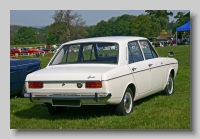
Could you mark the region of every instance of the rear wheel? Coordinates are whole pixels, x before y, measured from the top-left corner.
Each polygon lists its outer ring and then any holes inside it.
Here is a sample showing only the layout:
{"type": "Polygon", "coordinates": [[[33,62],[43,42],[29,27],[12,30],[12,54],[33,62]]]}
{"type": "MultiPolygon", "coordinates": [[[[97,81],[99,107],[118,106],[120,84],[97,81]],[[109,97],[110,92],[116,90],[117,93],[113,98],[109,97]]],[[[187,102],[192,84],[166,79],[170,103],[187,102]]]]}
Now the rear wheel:
{"type": "Polygon", "coordinates": [[[165,95],[169,95],[173,94],[174,90],[174,82],[172,74],[170,72],[170,75],[169,75],[167,83],[165,88],[161,93],[165,95]]]}
{"type": "Polygon", "coordinates": [[[133,110],[134,103],[133,98],[133,94],[132,90],[128,87],[125,92],[123,98],[119,104],[118,105],[116,111],[119,115],[125,115],[130,114],[133,110]]]}
{"type": "Polygon", "coordinates": [[[53,115],[66,112],[66,107],[63,107],[53,106],[49,104],[47,107],[48,110],[51,115],[53,115]]]}

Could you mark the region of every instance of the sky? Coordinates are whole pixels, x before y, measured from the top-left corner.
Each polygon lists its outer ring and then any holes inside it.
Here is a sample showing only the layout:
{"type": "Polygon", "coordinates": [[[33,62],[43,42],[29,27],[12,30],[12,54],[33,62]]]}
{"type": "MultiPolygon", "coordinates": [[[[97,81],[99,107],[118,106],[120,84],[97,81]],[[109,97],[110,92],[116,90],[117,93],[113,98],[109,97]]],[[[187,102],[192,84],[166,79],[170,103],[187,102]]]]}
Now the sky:
{"type": "MultiPolygon", "coordinates": [[[[38,27],[42,26],[46,26],[52,24],[53,22],[52,16],[55,14],[54,10],[10,10],[10,24],[14,25],[31,26],[38,26],[38,27]]],[[[95,25],[102,20],[107,21],[112,17],[115,17],[120,16],[124,14],[135,15],[137,16],[141,14],[145,14],[145,10],[73,10],[75,11],[82,15],[82,18],[86,21],[86,25],[90,26],[91,25],[95,25]]],[[[170,10],[168,11],[172,11],[174,15],[172,16],[175,16],[179,11],[187,13],[190,10],[170,10]]],[[[170,21],[175,20],[173,17],[170,17],[170,21]]]]}

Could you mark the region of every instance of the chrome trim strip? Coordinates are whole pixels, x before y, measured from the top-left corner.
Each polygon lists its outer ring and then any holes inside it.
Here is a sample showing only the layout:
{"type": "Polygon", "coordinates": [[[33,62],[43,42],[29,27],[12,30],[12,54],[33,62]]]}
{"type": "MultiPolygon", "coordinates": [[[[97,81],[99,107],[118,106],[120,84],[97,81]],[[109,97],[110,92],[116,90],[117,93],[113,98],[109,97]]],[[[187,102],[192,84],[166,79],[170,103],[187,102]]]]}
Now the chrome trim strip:
{"type": "Polygon", "coordinates": [[[111,80],[125,76],[132,74],[133,73],[129,73],[127,74],[126,74],[112,78],[105,80],[101,80],[103,81],[107,81],[111,80]]]}
{"type": "Polygon", "coordinates": [[[171,64],[167,64],[159,66],[146,69],[134,72],[126,74],[112,78],[105,80],[101,80],[103,81],[107,81],[111,80],[125,76],[136,73],[141,72],[147,70],[149,70],[155,68],[164,66],[174,64],[179,64],[177,63],[169,63],[171,64]]]}
{"type": "MultiPolygon", "coordinates": [[[[31,98],[32,101],[32,98],[43,98],[58,99],[80,99],[95,98],[96,96],[94,92],[94,95],[85,95],[69,94],[59,94],[43,95],[34,95],[31,93],[24,93],[24,97],[27,98],[31,98]]],[[[97,93],[97,97],[100,98],[108,98],[112,96],[112,94],[110,93],[97,93]]]]}

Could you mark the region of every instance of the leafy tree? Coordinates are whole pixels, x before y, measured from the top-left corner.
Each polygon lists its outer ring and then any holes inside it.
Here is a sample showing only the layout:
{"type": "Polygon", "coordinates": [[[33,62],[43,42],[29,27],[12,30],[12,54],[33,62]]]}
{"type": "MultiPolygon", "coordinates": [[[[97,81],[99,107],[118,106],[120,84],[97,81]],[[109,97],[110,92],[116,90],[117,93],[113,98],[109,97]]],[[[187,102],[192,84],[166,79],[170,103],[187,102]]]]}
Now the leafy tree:
{"type": "Polygon", "coordinates": [[[148,38],[152,36],[152,35],[151,31],[152,33],[151,27],[152,29],[152,23],[150,17],[147,15],[139,15],[138,17],[131,20],[130,27],[130,31],[132,36],[141,36],[146,37],[148,38]]]}
{"type": "Polygon", "coordinates": [[[174,27],[173,28],[172,32],[175,33],[176,32],[176,28],[177,28],[183,25],[189,21],[190,21],[190,12],[186,13],[182,12],[178,12],[176,16],[173,17],[176,19],[177,19],[176,22],[176,26],[174,27]]]}
{"type": "Polygon", "coordinates": [[[88,26],[84,27],[84,28],[87,33],[87,38],[90,38],[95,36],[95,34],[94,30],[96,26],[97,25],[90,25],[92,26],[88,26]]]}
{"type": "Polygon", "coordinates": [[[145,10],[145,11],[151,18],[152,22],[156,22],[160,24],[161,28],[165,30],[167,29],[167,26],[169,22],[169,16],[173,16],[173,13],[171,12],[167,12],[167,10],[145,10]]]}
{"type": "Polygon", "coordinates": [[[55,11],[55,13],[52,18],[54,19],[54,23],[51,25],[50,26],[50,32],[57,36],[55,37],[58,38],[58,43],[63,43],[72,40],[76,39],[83,38],[88,35],[87,34],[87,33],[83,27],[84,27],[86,23],[82,18],[80,14],[71,10],[58,10],[60,11],[55,11]]]}
{"type": "Polygon", "coordinates": [[[47,37],[46,40],[46,44],[48,45],[57,44],[58,42],[58,36],[55,34],[51,32],[50,32],[47,37]]]}
{"type": "Polygon", "coordinates": [[[95,27],[94,32],[94,36],[99,36],[97,37],[104,36],[111,36],[112,34],[111,33],[111,29],[109,25],[106,21],[103,20],[98,23],[97,24],[95,27]]]}
{"type": "Polygon", "coordinates": [[[22,27],[18,29],[18,33],[17,34],[14,38],[14,44],[35,44],[37,43],[37,39],[36,34],[33,30],[34,29],[26,27],[22,27]]]}
{"type": "Polygon", "coordinates": [[[10,45],[14,45],[14,35],[10,34],[10,45]]]}

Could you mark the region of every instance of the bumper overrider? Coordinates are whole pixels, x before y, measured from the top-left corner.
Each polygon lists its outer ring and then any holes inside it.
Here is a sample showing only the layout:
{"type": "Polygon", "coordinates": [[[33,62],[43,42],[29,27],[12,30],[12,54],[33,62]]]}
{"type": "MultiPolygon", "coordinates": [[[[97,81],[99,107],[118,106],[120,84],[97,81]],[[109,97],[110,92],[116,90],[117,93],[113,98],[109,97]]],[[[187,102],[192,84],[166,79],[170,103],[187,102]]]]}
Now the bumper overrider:
{"type": "MultiPolygon", "coordinates": [[[[52,101],[52,105],[55,106],[70,106],[79,107],[81,106],[80,101],[80,100],[85,99],[92,99],[97,102],[99,102],[99,99],[108,99],[113,95],[110,93],[98,93],[96,92],[92,95],[88,95],[72,94],[58,94],[42,95],[35,95],[31,93],[24,93],[24,97],[27,98],[29,98],[31,102],[34,102],[33,99],[51,99],[52,101]]],[[[45,105],[45,102],[44,103],[45,105]]]]}

